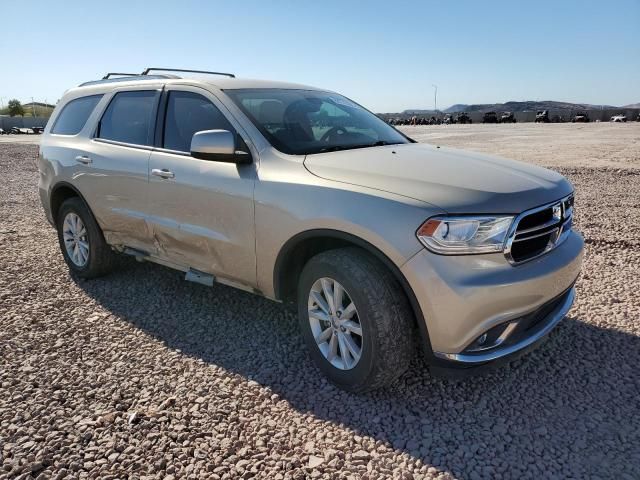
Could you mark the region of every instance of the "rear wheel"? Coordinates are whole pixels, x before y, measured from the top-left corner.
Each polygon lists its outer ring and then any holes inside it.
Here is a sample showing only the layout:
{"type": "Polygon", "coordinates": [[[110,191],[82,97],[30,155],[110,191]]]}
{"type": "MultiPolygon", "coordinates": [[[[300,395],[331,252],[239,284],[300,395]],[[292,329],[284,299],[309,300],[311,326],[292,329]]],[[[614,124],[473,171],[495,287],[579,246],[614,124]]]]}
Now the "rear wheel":
{"type": "Polygon", "coordinates": [[[358,248],[342,248],[321,253],[314,257],[305,265],[300,278],[298,292],[299,319],[302,332],[313,360],[322,372],[334,383],[345,390],[360,392],[382,387],[390,383],[405,371],[414,353],[413,328],[413,317],[405,295],[396,279],[378,260],[358,248]]]}
{"type": "Polygon", "coordinates": [[[65,261],[70,269],[79,276],[83,278],[94,278],[108,273],[113,267],[115,255],[107,243],[95,219],[84,202],[77,196],[64,201],[59,209],[57,217],[57,227],[59,242],[65,261]]]}

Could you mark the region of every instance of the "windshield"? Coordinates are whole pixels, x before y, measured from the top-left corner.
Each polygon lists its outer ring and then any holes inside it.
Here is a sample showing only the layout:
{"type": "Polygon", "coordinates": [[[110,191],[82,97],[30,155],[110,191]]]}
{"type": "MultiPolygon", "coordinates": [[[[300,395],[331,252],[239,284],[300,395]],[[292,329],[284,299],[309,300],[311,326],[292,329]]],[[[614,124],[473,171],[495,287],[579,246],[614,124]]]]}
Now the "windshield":
{"type": "Polygon", "coordinates": [[[362,107],[344,97],[334,93],[317,91],[288,89],[238,89],[224,91],[248,117],[274,147],[285,153],[301,155],[386,145],[410,143],[411,140],[362,107]]]}

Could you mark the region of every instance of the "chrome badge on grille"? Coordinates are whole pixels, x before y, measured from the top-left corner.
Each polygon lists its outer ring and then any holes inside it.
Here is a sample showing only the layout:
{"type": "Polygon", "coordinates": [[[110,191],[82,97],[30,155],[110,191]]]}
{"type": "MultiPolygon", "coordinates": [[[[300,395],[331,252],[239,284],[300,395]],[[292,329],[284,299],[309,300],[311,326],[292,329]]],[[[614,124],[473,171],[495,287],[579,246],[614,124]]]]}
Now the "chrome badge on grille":
{"type": "Polygon", "coordinates": [[[532,260],[550,251],[562,243],[568,236],[572,226],[573,206],[573,195],[569,195],[561,200],[524,212],[516,217],[506,244],[504,252],[510,263],[517,264],[532,260]]]}

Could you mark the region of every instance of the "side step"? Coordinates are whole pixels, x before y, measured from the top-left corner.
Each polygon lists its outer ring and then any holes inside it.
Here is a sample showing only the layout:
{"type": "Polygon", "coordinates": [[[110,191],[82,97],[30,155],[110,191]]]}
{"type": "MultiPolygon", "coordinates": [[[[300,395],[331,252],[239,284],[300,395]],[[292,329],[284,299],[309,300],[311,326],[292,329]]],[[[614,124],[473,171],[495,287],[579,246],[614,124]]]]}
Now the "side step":
{"type": "Polygon", "coordinates": [[[135,259],[139,262],[141,262],[145,260],[149,255],[147,252],[129,247],[125,247],[122,253],[135,257],[135,259]]]}
{"type": "MultiPolygon", "coordinates": [[[[263,292],[256,288],[221,277],[217,277],[213,275],[191,268],[186,269],[185,266],[176,264],[156,257],[144,251],[129,247],[119,247],[114,249],[118,252],[132,256],[139,262],[149,261],[155,263],[177,270],[185,272],[185,280],[201,284],[207,286],[212,287],[214,283],[218,283],[255,294],[264,296],[263,292]]],[[[271,299],[278,301],[277,299],[271,299]]]]}
{"type": "Polygon", "coordinates": [[[194,282],[202,284],[206,286],[212,287],[215,280],[215,276],[190,268],[185,274],[185,280],[194,282]]]}

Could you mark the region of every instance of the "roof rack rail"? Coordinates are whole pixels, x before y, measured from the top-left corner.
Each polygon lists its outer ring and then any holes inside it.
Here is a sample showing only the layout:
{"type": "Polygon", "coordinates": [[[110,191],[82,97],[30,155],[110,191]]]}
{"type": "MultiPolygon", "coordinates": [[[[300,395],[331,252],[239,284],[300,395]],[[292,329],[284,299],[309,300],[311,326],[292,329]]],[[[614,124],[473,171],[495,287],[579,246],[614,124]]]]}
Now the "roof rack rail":
{"type": "Polygon", "coordinates": [[[112,75],[116,75],[116,78],[105,78],[97,80],[89,81],[80,84],[79,87],[100,84],[118,82],[122,82],[144,80],[169,79],[179,79],[180,77],[175,75],[167,74],[162,75],[158,74],[151,75],[129,74],[125,76],[119,76],[120,74],[109,74],[112,75]]]}
{"type": "Polygon", "coordinates": [[[235,78],[235,75],[230,73],[209,71],[183,69],[167,68],[149,67],[144,70],[140,75],[148,75],[150,71],[161,71],[174,72],[197,73],[217,75],[227,76],[231,78],[235,78]]]}
{"type": "Polygon", "coordinates": [[[110,72],[103,76],[102,79],[103,80],[109,79],[112,76],[137,76],[140,74],[132,73],[122,73],[114,72],[110,72]]]}

